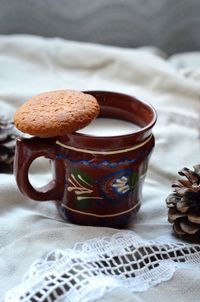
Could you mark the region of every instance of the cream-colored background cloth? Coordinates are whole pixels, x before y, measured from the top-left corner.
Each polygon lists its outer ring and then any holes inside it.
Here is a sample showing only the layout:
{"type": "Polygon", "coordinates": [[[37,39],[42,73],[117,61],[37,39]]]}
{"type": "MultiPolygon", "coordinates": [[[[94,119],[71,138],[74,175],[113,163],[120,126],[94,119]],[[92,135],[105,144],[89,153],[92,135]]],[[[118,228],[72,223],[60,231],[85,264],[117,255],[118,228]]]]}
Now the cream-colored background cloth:
{"type": "MultiPolygon", "coordinates": [[[[172,236],[172,229],[167,220],[167,211],[164,198],[171,192],[171,184],[177,177],[177,171],[185,166],[190,168],[200,160],[200,53],[179,55],[166,59],[161,52],[152,48],[134,49],[124,49],[65,41],[58,39],[46,39],[28,36],[0,36],[0,112],[12,116],[17,106],[33,95],[43,91],[66,88],[82,90],[113,90],[135,95],[152,103],[158,112],[158,120],[154,130],[156,141],[154,152],[151,158],[148,173],[144,187],[142,208],[129,228],[144,238],[153,239],[159,236],[172,236]]],[[[116,229],[89,227],[81,227],[64,222],[57,213],[53,203],[49,202],[40,203],[28,199],[19,193],[13,175],[0,174],[0,297],[4,297],[5,292],[19,283],[33,261],[55,248],[65,249],[72,246],[77,242],[96,237],[107,236],[116,233],[116,229]]],[[[124,289],[117,289],[105,295],[100,301],[150,301],[159,300],[167,302],[172,300],[186,302],[199,301],[200,291],[199,286],[200,274],[198,270],[178,270],[170,281],[161,284],[143,293],[134,294],[124,289]]],[[[50,177],[50,173],[45,162],[41,161],[33,166],[31,179],[33,183],[39,186],[47,182],[50,177]]],[[[173,236],[174,241],[178,240],[173,236]]]]}

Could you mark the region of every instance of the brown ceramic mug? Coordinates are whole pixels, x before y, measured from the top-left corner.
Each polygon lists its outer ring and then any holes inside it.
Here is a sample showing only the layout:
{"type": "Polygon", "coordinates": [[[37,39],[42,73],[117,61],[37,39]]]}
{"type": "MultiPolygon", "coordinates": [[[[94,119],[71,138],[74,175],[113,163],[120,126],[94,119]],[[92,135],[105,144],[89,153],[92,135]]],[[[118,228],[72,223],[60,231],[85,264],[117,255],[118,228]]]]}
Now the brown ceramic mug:
{"type": "Polygon", "coordinates": [[[149,157],[154,146],[154,137],[152,133],[152,129],[156,121],[156,112],[152,106],[131,96],[119,93],[102,91],[89,91],[88,93],[96,97],[100,106],[100,118],[109,118],[122,120],[133,123],[133,129],[132,133],[114,136],[96,136],[78,133],[75,133],[60,137],[50,138],[41,138],[37,137],[27,138],[18,138],[16,143],[15,166],[15,175],[18,186],[22,193],[35,200],[42,201],[51,200],[55,201],[59,212],[64,218],[78,224],[117,227],[121,227],[127,224],[138,210],[141,204],[141,193],[144,180],[146,174],[149,157]],[[29,180],[29,168],[31,164],[36,158],[41,156],[50,159],[52,166],[52,181],[40,189],[32,186],[29,180]],[[139,126],[136,131],[134,125],[139,126]]]}

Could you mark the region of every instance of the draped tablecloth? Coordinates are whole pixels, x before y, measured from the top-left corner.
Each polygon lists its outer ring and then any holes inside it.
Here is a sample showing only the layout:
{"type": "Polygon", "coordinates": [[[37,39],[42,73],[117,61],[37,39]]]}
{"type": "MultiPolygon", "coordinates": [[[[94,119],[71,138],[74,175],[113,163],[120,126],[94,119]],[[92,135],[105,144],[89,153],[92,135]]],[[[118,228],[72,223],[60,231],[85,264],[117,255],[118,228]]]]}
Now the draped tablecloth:
{"type": "MultiPolygon", "coordinates": [[[[152,47],[148,47],[136,49],[128,49],[68,41],[57,38],[46,39],[39,37],[20,35],[12,36],[0,36],[0,113],[12,117],[16,108],[30,97],[44,91],[60,89],[95,90],[105,90],[116,91],[134,95],[149,102],[156,108],[158,115],[158,120],[154,129],[156,145],[150,161],[148,171],[143,190],[143,196],[142,207],[133,222],[124,230],[120,230],[120,237],[117,229],[79,226],[63,221],[57,212],[52,202],[35,202],[25,197],[18,191],[13,174],[0,174],[0,296],[2,300],[10,289],[20,284],[23,277],[29,270],[32,263],[48,254],[52,257],[51,251],[58,250],[69,254],[76,243],[95,238],[99,240],[105,237],[115,241],[114,247],[116,251],[120,250],[127,241],[118,239],[128,236],[142,245],[146,242],[156,244],[180,244],[181,240],[173,235],[172,227],[167,220],[167,211],[165,200],[168,194],[172,192],[171,184],[178,177],[177,171],[186,166],[191,169],[196,164],[200,162],[200,53],[177,54],[169,58],[161,51],[152,47]],[[158,237],[162,238],[160,243],[155,243],[158,237]]],[[[154,283],[140,290],[120,283],[101,292],[102,281],[100,280],[98,301],[141,301],[145,302],[159,300],[164,302],[173,301],[199,301],[200,292],[199,285],[200,278],[199,255],[198,246],[196,246],[196,259],[187,266],[177,267],[169,277],[167,281],[154,283]]],[[[41,159],[34,163],[31,169],[31,181],[36,187],[48,182],[51,177],[47,162],[41,159]]],[[[93,301],[95,296],[90,298],[80,301],[93,301]]]]}

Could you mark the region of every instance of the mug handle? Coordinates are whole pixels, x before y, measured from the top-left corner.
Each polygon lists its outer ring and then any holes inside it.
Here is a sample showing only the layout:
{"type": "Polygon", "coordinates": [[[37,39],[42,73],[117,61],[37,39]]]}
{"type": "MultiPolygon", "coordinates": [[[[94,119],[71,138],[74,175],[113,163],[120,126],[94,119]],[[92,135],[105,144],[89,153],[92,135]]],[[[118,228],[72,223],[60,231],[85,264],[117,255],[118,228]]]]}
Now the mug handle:
{"type": "Polygon", "coordinates": [[[15,155],[14,164],[14,172],[17,184],[19,188],[22,193],[27,196],[34,200],[40,201],[55,200],[61,200],[63,195],[64,189],[64,166],[62,158],[60,159],[56,159],[56,153],[57,147],[54,139],[48,138],[43,138],[33,137],[31,138],[17,138],[16,143],[15,155]],[[31,184],[28,175],[30,166],[33,161],[37,158],[42,156],[51,160],[52,164],[52,173],[53,179],[46,185],[40,188],[34,188],[31,184]]]}

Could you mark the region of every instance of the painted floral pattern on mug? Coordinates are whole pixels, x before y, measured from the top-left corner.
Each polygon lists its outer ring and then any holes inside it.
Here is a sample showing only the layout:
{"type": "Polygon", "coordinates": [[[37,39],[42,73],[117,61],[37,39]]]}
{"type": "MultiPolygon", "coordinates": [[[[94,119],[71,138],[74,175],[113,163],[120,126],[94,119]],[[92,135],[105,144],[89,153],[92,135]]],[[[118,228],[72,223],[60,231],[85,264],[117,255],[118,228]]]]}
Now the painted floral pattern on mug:
{"type": "Polygon", "coordinates": [[[116,189],[117,193],[122,194],[126,194],[130,189],[128,182],[128,178],[127,176],[123,176],[121,177],[116,179],[113,183],[112,187],[116,189]]]}
{"type": "Polygon", "coordinates": [[[94,181],[90,175],[86,173],[79,169],[72,169],[72,170],[67,182],[68,182],[67,188],[68,192],[74,192],[74,200],[76,207],[80,209],[84,209],[90,207],[91,203],[95,202],[95,200],[103,198],[97,195],[96,196],[94,181]]]}
{"type": "Polygon", "coordinates": [[[114,204],[118,203],[123,202],[123,198],[126,198],[126,195],[132,191],[133,191],[137,183],[138,179],[138,173],[135,171],[131,169],[123,169],[114,172],[110,174],[106,177],[102,183],[100,190],[102,195],[104,199],[109,201],[110,203],[114,203],[114,204]]]}
{"type": "Polygon", "coordinates": [[[123,197],[133,190],[138,180],[138,172],[128,169],[121,170],[110,174],[104,178],[103,183],[101,179],[95,183],[91,176],[80,169],[72,169],[67,181],[67,191],[74,194],[74,202],[77,209],[81,209],[83,210],[89,208],[93,203],[97,203],[100,205],[105,203],[105,199],[107,202],[116,203],[123,202],[123,197]],[[101,186],[97,185],[101,183],[101,186]]]}
{"type": "MultiPolygon", "coordinates": [[[[125,173],[122,177],[121,175],[114,180],[112,186],[115,191],[119,194],[121,194],[123,195],[127,193],[131,190],[133,190],[136,183],[138,179],[138,173],[134,171],[125,171],[125,173]]],[[[122,174],[124,172],[123,170],[122,174]]]]}

